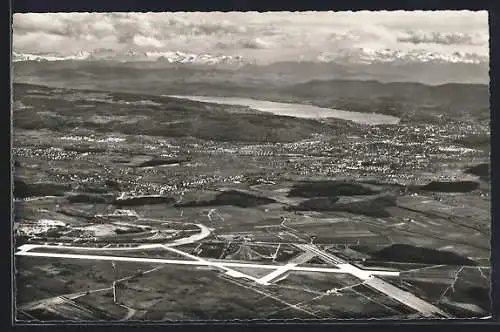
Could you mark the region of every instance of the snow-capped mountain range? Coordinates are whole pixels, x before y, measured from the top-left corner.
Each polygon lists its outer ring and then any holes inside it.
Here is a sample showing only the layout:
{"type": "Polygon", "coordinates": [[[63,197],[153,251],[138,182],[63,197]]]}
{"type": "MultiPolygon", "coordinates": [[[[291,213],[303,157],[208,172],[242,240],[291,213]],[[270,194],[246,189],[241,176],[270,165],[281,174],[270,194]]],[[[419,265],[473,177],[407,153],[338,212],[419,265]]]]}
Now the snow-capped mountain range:
{"type": "Polygon", "coordinates": [[[80,60],[84,60],[88,59],[89,53],[84,51],[79,52],[75,54],[67,56],[63,56],[52,54],[41,54],[19,53],[12,51],[12,62],[31,61],[57,61],[80,60]]]}
{"type": "Polygon", "coordinates": [[[92,52],[85,51],[81,51],[74,54],[65,56],[54,54],[33,54],[13,52],[12,62],[31,61],[39,61],[37,62],[48,61],[103,61],[136,62],[137,61],[164,61],[168,63],[175,63],[215,65],[216,64],[241,65],[251,63],[240,56],[201,54],[188,53],[177,51],[159,51],[143,52],[129,51],[122,53],[117,53],[111,50],[103,49],[99,49],[92,52]]]}
{"type": "MultiPolygon", "coordinates": [[[[119,53],[108,49],[99,49],[91,52],[81,51],[70,55],[46,54],[33,54],[13,52],[12,57],[13,62],[32,61],[113,61],[126,62],[149,61],[162,61],[175,64],[222,65],[246,65],[255,63],[252,59],[248,59],[242,56],[202,54],[189,53],[178,51],[160,51],[138,52],[133,50],[119,53]]],[[[377,50],[366,48],[352,48],[348,49],[340,49],[336,52],[322,53],[307,60],[312,62],[350,64],[399,63],[460,63],[475,64],[488,63],[488,57],[472,53],[458,52],[447,54],[422,50],[415,50],[407,51],[386,49],[382,50],[377,50]]]]}
{"type": "Polygon", "coordinates": [[[406,51],[386,49],[381,50],[377,50],[366,48],[354,48],[350,49],[342,49],[334,53],[322,53],[317,57],[317,61],[324,62],[334,62],[360,64],[383,63],[388,63],[392,62],[399,63],[424,63],[428,62],[453,63],[461,63],[476,64],[488,62],[488,57],[478,55],[473,53],[457,52],[450,54],[446,54],[422,50],[416,50],[406,51]]]}

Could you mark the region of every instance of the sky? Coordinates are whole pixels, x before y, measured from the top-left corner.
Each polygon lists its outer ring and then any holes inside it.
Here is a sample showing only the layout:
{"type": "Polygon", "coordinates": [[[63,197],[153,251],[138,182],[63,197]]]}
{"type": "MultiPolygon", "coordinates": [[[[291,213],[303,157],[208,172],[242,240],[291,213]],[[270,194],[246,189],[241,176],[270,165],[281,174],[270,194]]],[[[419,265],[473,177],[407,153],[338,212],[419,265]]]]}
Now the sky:
{"type": "Polygon", "coordinates": [[[358,12],[237,12],[113,13],[39,13],[13,14],[13,50],[20,53],[52,53],[67,55],[80,51],[92,51],[98,49],[109,49],[117,52],[134,51],[180,51],[194,53],[237,55],[263,62],[298,59],[305,60],[323,53],[335,52],[342,49],[366,48],[376,50],[423,50],[448,54],[455,52],[472,53],[488,57],[488,12],[452,11],[378,12],[362,11],[358,12]]]}

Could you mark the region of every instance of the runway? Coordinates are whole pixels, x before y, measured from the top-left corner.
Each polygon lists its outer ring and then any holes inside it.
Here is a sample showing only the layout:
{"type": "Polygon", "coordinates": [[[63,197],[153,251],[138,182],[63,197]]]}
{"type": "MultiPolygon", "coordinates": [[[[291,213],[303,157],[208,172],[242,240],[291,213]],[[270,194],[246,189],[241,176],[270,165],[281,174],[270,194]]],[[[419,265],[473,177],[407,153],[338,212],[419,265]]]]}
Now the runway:
{"type": "MultiPolygon", "coordinates": [[[[128,262],[149,263],[181,265],[202,266],[211,266],[216,268],[233,267],[243,267],[276,270],[284,271],[285,269],[289,271],[307,271],[314,272],[337,273],[351,273],[351,271],[341,264],[336,268],[309,267],[299,266],[292,264],[285,265],[265,264],[259,264],[236,262],[220,260],[178,260],[170,259],[148,258],[136,257],[116,256],[77,254],[54,253],[44,252],[20,251],[14,255],[19,256],[44,257],[59,258],[97,260],[118,261],[128,262]]],[[[394,271],[362,270],[371,275],[387,275],[398,276],[400,272],[394,271]]],[[[264,277],[262,283],[266,285],[268,278],[264,277]]]]}

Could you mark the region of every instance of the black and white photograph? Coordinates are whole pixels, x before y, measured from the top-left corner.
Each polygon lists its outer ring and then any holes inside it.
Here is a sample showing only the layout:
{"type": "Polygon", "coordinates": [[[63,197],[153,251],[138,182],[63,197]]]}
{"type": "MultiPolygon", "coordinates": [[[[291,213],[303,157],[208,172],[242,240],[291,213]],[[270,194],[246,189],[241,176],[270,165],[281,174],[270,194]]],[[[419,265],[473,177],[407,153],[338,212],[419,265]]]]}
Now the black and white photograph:
{"type": "Polygon", "coordinates": [[[139,323],[318,320],[446,320],[491,318],[491,249],[489,55],[488,11],[362,11],[15,13],[12,18],[12,147],[13,313],[17,323],[118,322],[139,323]]]}

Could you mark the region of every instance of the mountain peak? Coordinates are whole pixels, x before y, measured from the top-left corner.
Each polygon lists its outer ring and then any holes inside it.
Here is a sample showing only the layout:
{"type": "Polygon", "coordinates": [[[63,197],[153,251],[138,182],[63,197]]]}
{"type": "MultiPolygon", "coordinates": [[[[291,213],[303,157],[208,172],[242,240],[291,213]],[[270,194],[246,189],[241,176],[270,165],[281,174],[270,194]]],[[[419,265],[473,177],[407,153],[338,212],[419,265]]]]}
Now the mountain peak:
{"type": "MultiPolygon", "coordinates": [[[[84,50],[68,55],[45,53],[34,54],[13,52],[13,62],[26,61],[106,61],[131,62],[162,62],[174,64],[217,65],[234,66],[238,67],[250,64],[255,64],[255,62],[240,55],[234,55],[199,53],[191,53],[177,50],[165,51],[154,50],[146,51],[127,50],[119,52],[110,49],[102,48],[90,52],[84,50]]],[[[347,65],[363,65],[385,63],[405,64],[424,63],[448,63],[481,64],[488,63],[488,57],[472,53],[456,51],[450,54],[445,54],[437,52],[417,49],[407,51],[388,49],[375,49],[364,47],[357,48],[344,48],[331,52],[324,52],[305,62],[347,65]]]]}
{"type": "Polygon", "coordinates": [[[315,59],[319,62],[335,62],[343,64],[360,64],[387,63],[391,62],[396,63],[424,63],[428,62],[451,63],[461,63],[476,64],[488,62],[488,58],[477,54],[462,52],[454,52],[451,54],[446,54],[435,52],[416,49],[408,51],[387,49],[377,50],[366,48],[354,48],[350,49],[340,49],[335,52],[323,52],[315,59]]]}
{"type": "Polygon", "coordinates": [[[100,61],[119,61],[123,62],[146,61],[165,61],[169,63],[213,65],[219,64],[232,65],[241,65],[249,63],[245,58],[239,55],[234,56],[226,55],[198,54],[179,51],[151,51],[141,52],[133,50],[128,50],[124,52],[118,53],[112,50],[102,48],[89,52],[83,50],[70,55],[18,53],[14,51],[12,54],[13,62],[28,61],[66,61],[73,60],[100,61]]]}

